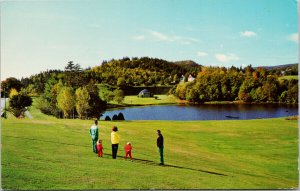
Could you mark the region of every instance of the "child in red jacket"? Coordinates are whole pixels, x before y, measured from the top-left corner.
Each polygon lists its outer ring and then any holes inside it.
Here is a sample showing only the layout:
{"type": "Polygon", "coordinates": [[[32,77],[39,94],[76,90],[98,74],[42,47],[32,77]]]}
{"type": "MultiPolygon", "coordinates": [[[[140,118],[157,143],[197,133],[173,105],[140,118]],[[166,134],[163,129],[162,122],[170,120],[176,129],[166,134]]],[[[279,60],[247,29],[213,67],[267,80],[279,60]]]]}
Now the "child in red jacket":
{"type": "Polygon", "coordinates": [[[102,145],[102,140],[99,139],[96,146],[98,154],[98,157],[102,157],[103,155],[103,151],[104,149],[102,145]]]}
{"type": "Polygon", "coordinates": [[[125,157],[125,161],[127,159],[128,155],[129,155],[131,162],[132,160],[132,152],[131,154],[132,150],[132,147],[130,142],[127,142],[126,146],[124,148],[126,154],[125,157]]]}

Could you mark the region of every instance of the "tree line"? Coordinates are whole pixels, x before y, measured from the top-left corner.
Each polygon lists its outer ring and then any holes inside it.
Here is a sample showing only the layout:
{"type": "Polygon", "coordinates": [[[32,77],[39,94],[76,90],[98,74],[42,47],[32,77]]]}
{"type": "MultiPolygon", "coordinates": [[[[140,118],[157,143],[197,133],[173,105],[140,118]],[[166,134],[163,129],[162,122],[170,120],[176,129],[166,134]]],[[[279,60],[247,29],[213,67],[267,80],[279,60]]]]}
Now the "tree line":
{"type": "Polygon", "coordinates": [[[107,102],[102,100],[99,95],[99,88],[95,85],[96,81],[88,77],[85,70],[81,69],[80,64],[74,64],[71,60],[66,66],[64,71],[54,70],[40,73],[29,78],[18,80],[12,77],[2,81],[1,91],[3,96],[11,98],[10,99],[10,106],[18,105],[18,112],[12,112],[16,117],[23,116],[26,109],[32,103],[24,105],[21,96],[30,98],[35,96],[37,107],[43,113],[61,118],[79,118],[83,119],[94,118],[98,118],[106,109],[107,102]],[[11,103],[12,100],[16,100],[15,104],[11,103]]]}
{"type": "Polygon", "coordinates": [[[190,65],[186,66],[166,61],[161,59],[145,57],[139,58],[131,58],[126,57],[118,60],[105,61],[99,66],[93,68],[89,71],[93,77],[102,83],[113,85],[122,86],[140,86],[163,85],[178,84],[182,75],[187,76],[191,74],[192,75],[196,76],[199,71],[201,71],[201,65],[190,65]]]}
{"type": "Polygon", "coordinates": [[[252,102],[257,103],[272,103],[276,102],[285,103],[298,103],[298,79],[293,79],[289,80],[285,79],[279,79],[277,74],[273,74],[265,68],[260,68],[254,69],[250,66],[248,66],[242,70],[232,67],[228,69],[223,67],[213,67],[203,68],[201,72],[199,72],[196,78],[193,82],[181,83],[172,89],[170,93],[175,95],[182,100],[187,100],[191,102],[198,102],[198,103],[210,101],[239,101],[248,103],[252,102]]]}
{"type": "MultiPolygon", "coordinates": [[[[114,101],[120,104],[124,99],[124,89],[134,86],[145,85],[154,85],[173,84],[178,83],[180,79],[180,75],[187,75],[191,73],[196,74],[202,67],[185,67],[160,59],[146,57],[138,58],[131,58],[125,57],[118,60],[103,61],[102,65],[92,68],[82,69],[80,65],[76,64],[72,61],[68,62],[64,70],[49,70],[18,80],[13,77],[8,78],[2,82],[2,97],[8,95],[12,92],[17,92],[18,96],[32,96],[36,97],[37,106],[43,113],[58,117],[71,118],[78,117],[82,119],[95,117],[98,118],[105,110],[107,106],[107,102],[114,101]],[[95,84],[106,84],[115,88],[106,88],[95,84]]],[[[14,115],[24,115],[25,108],[28,104],[21,107],[14,115]]],[[[16,97],[16,104],[22,105],[21,99],[16,97]]],[[[10,99],[17,95],[11,94],[10,99]]]]}
{"type": "Polygon", "coordinates": [[[298,72],[297,65],[292,65],[282,69],[276,68],[269,69],[263,68],[252,68],[251,65],[244,68],[239,68],[232,66],[231,68],[219,67],[204,67],[190,61],[186,61],[173,63],[161,59],[145,57],[139,58],[132,58],[124,57],[124,59],[105,61],[99,66],[83,69],[72,61],[68,62],[63,70],[50,70],[42,72],[20,80],[12,77],[8,78],[1,83],[1,93],[2,97],[10,97],[12,102],[10,105],[18,106],[15,115],[23,115],[27,108],[33,101],[25,97],[35,97],[38,108],[44,113],[58,117],[71,118],[78,117],[82,119],[91,118],[98,118],[104,112],[107,107],[107,103],[113,101],[120,104],[124,100],[125,90],[131,87],[142,86],[149,86],[174,85],[169,94],[173,94],[180,99],[196,103],[212,101],[270,102],[293,103],[298,103],[298,79],[279,79],[280,76],[288,72],[293,73],[298,72]],[[184,83],[180,81],[181,76],[185,76],[185,81],[190,74],[197,78],[193,81],[184,83]]]}

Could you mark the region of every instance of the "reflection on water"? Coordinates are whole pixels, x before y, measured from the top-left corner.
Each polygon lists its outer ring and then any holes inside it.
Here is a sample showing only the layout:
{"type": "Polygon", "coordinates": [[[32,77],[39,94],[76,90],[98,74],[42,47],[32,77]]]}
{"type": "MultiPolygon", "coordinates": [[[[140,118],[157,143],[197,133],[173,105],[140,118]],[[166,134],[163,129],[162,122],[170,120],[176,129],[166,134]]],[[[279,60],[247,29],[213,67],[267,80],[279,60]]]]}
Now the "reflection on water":
{"type": "Polygon", "coordinates": [[[288,116],[294,115],[298,115],[298,105],[290,105],[268,104],[259,104],[255,105],[251,104],[226,104],[214,105],[207,104],[203,105],[196,106],[176,105],[153,106],[141,107],[132,107],[115,110],[106,111],[100,119],[104,119],[108,115],[111,119],[114,114],[118,114],[121,111],[124,115],[126,120],[221,120],[244,119],[271,118],[283,117],[288,116]]]}

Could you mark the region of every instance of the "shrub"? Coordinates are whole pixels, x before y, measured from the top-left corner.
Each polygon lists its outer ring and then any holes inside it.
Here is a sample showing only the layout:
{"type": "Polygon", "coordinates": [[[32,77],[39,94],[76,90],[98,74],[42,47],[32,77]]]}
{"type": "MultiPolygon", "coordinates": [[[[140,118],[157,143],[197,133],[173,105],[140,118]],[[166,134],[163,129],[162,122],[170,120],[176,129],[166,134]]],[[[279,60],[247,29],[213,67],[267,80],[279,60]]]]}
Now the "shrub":
{"type": "Polygon", "coordinates": [[[118,116],[115,114],[114,116],[113,114],[112,120],[118,120],[118,116]]]}
{"type": "Polygon", "coordinates": [[[70,87],[63,87],[60,91],[56,98],[57,100],[57,104],[58,108],[62,110],[64,115],[64,118],[68,118],[71,117],[71,113],[75,106],[75,95],[72,88],[70,87]]]}
{"type": "Polygon", "coordinates": [[[284,119],[288,120],[298,120],[298,116],[290,116],[284,119]]]}
{"type": "Polygon", "coordinates": [[[105,119],[105,121],[111,121],[111,118],[108,116],[106,116],[105,119]]]}
{"type": "Polygon", "coordinates": [[[24,116],[24,112],[26,111],[26,107],[27,107],[31,106],[32,102],[32,101],[31,97],[25,95],[21,95],[20,94],[12,96],[10,100],[9,101],[9,111],[16,117],[24,116]]]}
{"type": "Polygon", "coordinates": [[[118,115],[118,120],[125,120],[123,113],[120,112],[118,115]]]}

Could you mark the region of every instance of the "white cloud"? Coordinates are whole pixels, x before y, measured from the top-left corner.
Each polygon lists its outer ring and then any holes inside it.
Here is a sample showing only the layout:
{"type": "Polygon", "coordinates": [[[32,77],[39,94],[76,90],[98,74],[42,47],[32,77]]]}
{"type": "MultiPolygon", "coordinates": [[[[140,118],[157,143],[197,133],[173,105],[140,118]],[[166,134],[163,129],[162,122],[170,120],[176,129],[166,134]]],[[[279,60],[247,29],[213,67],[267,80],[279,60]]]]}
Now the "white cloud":
{"type": "Polygon", "coordinates": [[[136,40],[144,40],[145,38],[145,36],[143,35],[136,35],[138,36],[134,36],[133,39],[136,40]]]}
{"type": "Polygon", "coordinates": [[[226,63],[231,61],[235,61],[239,60],[239,57],[234,54],[228,53],[230,54],[215,54],[215,57],[218,61],[226,63]]]}
{"type": "Polygon", "coordinates": [[[208,55],[208,53],[199,51],[198,53],[197,51],[197,56],[200,57],[204,57],[208,55]]]}
{"type": "Polygon", "coordinates": [[[257,35],[255,32],[251,31],[243,31],[245,32],[240,32],[240,34],[241,36],[249,38],[257,35]]]}
{"type": "Polygon", "coordinates": [[[156,39],[160,41],[174,42],[178,42],[182,44],[189,44],[199,42],[199,40],[194,38],[188,37],[178,36],[174,35],[170,35],[164,34],[160,32],[154,31],[149,31],[150,34],[156,39]]]}
{"type": "Polygon", "coordinates": [[[299,42],[298,33],[294,33],[290,35],[289,35],[288,39],[293,42],[297,43],[298,45],[299,42]]]}
{"type": "Polygon", "coordinates": [[[172,37],[168,36],[156,31],[150,31],[150,34],[156,38],[157,39],[163,41],[174,41],[172,37]]]}

